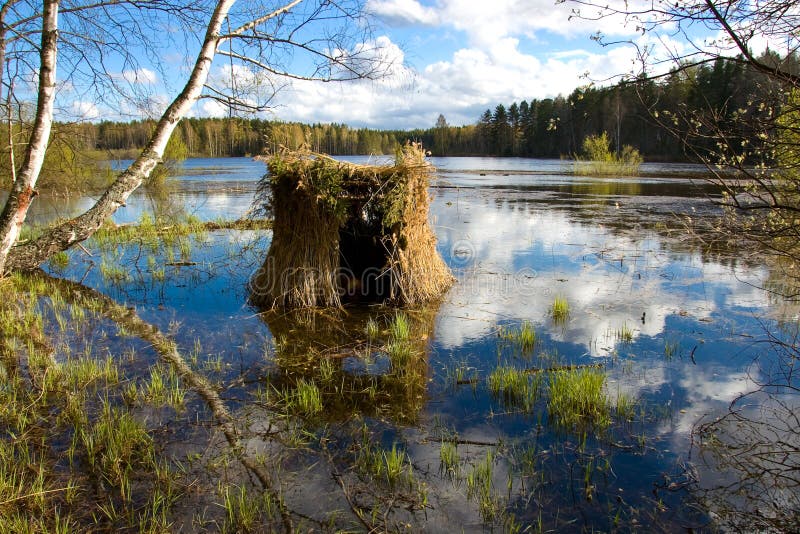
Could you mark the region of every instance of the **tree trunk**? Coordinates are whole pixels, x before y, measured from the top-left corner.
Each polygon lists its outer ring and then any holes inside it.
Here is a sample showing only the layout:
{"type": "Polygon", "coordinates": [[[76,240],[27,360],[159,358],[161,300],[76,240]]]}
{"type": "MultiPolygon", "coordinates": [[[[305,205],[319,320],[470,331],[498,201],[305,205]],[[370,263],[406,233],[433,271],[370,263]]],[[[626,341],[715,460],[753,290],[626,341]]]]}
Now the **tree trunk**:
{"type": "Polygon", "coordinates": [[[35,188],[43,163],[49,140],[53,117],[53,108],[55,96],[58,26],[58,0],[45,0],[43,8],[39,79],[36,114],[21,169],[11,186],[8,199],[0,216],[0,274],[7,271],[7,261],[13,246],[18,238],[32,200],[36,193],[35,188]]]}
{"type": "MultiPolygon", "coordinates": [[[[54,254],[90,237],[120,206],[124,206],[130,194],[141,185],[160,161],[169,138],[179,122],[186,114],[199,97],[206,81],[221,38],[219,30],[236,0],[220,0],[208,24],[205,38],[188,81],[183,89],[163,114],[147,146],[133,163],[120,175],[91,208],[81,215],[54,227],[37,239],[11,248],[4,266],[0,262],[0,272],[7,273],[16,270],[33,270],[54,254]]],[[[11,239],[8,248],[17,239],[18,231],[11,239]]]]}

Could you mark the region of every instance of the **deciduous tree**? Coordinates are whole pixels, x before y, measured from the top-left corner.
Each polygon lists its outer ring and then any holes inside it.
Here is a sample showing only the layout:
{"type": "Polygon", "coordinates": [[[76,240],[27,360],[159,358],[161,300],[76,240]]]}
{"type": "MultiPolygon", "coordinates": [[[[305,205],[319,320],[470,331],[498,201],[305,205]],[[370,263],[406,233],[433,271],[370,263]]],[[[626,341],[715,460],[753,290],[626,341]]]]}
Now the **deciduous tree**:
{"type": "MultiPolygon", "coordinates": [[[[796,158],[799,127],[797,95],[800,88],[800,72],[797,53],[800,46],[800,6],[796,0],[761,0],[742,2],[732,0],[658,1],[651,3],[608,3],[591,0],[566,0],[575,5],[574,16],[586,19],[621,19],[647,39],[632,39],[628,43],[639,51],[640,70],[630,74],[641,80],[647,78],[659,84],[668,79],[671,89],[686,87],[679,93],[648,101],[651,118],[682,141],[685,151],[706,164],[724,194],[721,204],[727,209],[721,234],[722,238],[757,242],[760,247],[788,260],[795,279],[800,279],[800,197],[787,192],[800,189],[800,158],[796,158]],[[750,87],[750,91],[732,91],[733,87],[750,87]],[[677,106],[669,100],[684,102],[677,106]]],[[[604,45],[619,44],[610,42],[598,34],[597,40],[604,45]]]]}
{"type": "MultiPolygon", "coordinates": [[[[221,0],[213,2],[183,2],[168,0],[45,1],[43,5],[22,0],[9,0],[0,7],[0,63],[2,67],[7,117],[14,103],[26,98],[19,88],[36,73],[36,110],[18,170],[13,164],[12,186],[0,216],[0,275],[16,269],[34,269],[54,254],[90,237],[146,179],[161,160],[171,134],[200,99],[210,99],[238,112],[265,110],[275,92],[293,79],[343,81],[383,75],[388,64],[378,45],[371,41],[358,0],[335,2],[324,0],[221,0]],[[16,242],[32,201],[54,118],[57,86],[79,87],[96,99],[149,108],[158,103],[130,77],[148,76],[139,64],[146,55],[163,71],[175,70],[151,50],[162,39],[172,39],[168,44],[185,43],[195,58],[187,72],[184,84],[158,118],[145,149],[85,213],[45,231],[38,239],[23,243],[16,242]],[[221,55],[226,64],[222,75],[212,77],[212,65],[221,55]]],[[[6,156],[14,160],[15,145],[12,139],[6,156]]]]}

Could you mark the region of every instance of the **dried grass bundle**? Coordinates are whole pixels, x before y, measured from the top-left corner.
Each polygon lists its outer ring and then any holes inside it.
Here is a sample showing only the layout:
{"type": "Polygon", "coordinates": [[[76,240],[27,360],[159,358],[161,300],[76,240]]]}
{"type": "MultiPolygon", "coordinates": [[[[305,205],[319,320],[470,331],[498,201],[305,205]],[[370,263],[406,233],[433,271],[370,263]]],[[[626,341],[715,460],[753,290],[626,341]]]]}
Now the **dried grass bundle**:
{"type": "Polygon", "coordinates": [[[320,306],[340,306],[346,300],[384,301],[399,305],[412,305],[439,298],[454,281],[449,269],[436,251],[436,238],[428,223],[429,198],[428,186],[433,169],[419,144],[408,144],[399,151],[394,165],[360,165],[339,161],[307,150],[291,151],[285,149],[265,159],[269,173],[260,181],[256,201],[256,210],[273,217],[273,239],[264,264],[251,281],[251,302],[262,307],[306,308],[320,306]]]}

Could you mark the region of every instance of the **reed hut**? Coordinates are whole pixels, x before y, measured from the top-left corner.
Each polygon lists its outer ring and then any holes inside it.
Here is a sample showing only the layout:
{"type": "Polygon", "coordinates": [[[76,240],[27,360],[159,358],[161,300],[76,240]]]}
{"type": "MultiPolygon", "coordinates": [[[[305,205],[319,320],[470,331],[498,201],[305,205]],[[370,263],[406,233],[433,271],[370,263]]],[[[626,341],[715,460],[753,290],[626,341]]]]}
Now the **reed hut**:
{"type": "Polygon", "coordinates": [[[436,249],[436,238],[428,222],[429,198],[428,187],[433,169],[419,144],[408,144],[398,151],[394,165],[357,165],[305,150],[291,151],[284,149],[265,159],[269,173],[260,181],[256,198],[257,208],[273,218],[273,239],[264,263],[251,280],[251,302],[265,308],[300,308],[338,306],[352,301],[383,302],[398,305],[413,305],[439,298],[455,280],[436,249]]]}

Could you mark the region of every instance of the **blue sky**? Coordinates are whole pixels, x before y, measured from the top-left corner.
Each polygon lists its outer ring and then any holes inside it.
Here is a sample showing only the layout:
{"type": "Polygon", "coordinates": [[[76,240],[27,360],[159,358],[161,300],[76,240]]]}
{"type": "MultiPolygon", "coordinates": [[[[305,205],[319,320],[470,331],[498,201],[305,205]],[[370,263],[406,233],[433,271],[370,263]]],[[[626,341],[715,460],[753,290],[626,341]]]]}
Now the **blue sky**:
{"type": "MultiPolygon", "coordinates": [[[[577,4],[542,0],[366,0],[366,8],[374,25],[371,41],[394,66],[384,79],[343,83],[293,82],[282,87],[265,118],[312,123],[345,123],[355,127],[392,128],[425,128],[433,126],[441,112],[452,126],[475,123],[485,109],[493,109],[497,104],[567,95],[577,87],[593,82],[600,84],[612,83],[615,76],[637,70],[634,46],[601,46],[589,37],[601,30],[610,40],[633,41],[641,47],[656,43],[661,54],[670,47],[681,53],[686,45],[668,35],[637,34],[636,25],[612,16],[596,22],[570,17],[577,4]]],[[[191,53],[177,54],[168,43],[161,43],[154,34],[153,48],[160,46],[160,67],[143,61],[138,66],[122,68],[117,78],[138,92],[139,100],[113,104],[84,100],[64,92],[64,108],[90,121],[102,117],[130,119],[142,115],[146,106],[156,117],[184,82],[191,53]]],[[[217,57],[210,80],[223,85],[233,69],[239,84],[258,86],[259,74],[248,67],[226,64],[225,57],[217,57]]],[[[227,109],[213,100],[202,100],[194,107],[195,116],[227,116],[227,109]]],[[[625,0],[608,0],[622,6],[625,0]]]]}
{"type": "MultiPolygon", "coordinates": [[[[387,80],[341,85],[297,84],[278,97],[275,117],[308,122],[344,122],[352,125],[386,128],[426,128],[434,125],[440,112],[452,126],[476,122],[483,110],[515,101],[569,94],[575,87],[630,71],[633,67],[633,49],[628,47],[603,48],[589,38],[602,24],[568,19],[574,6],[555,4],[553,0],[494,0],[490,2],[469,0],[370,0],[366,6],[376,22],[376,34],[387,54],[406,68],[398,68],[387,80]]],[[[635,37],[633,30],[605,21],[603,31],[619,37],[635,37]]]]}

